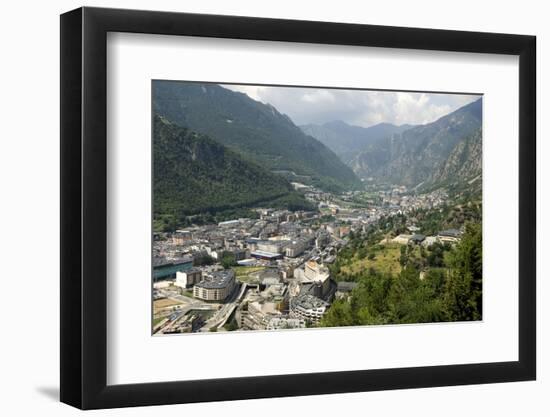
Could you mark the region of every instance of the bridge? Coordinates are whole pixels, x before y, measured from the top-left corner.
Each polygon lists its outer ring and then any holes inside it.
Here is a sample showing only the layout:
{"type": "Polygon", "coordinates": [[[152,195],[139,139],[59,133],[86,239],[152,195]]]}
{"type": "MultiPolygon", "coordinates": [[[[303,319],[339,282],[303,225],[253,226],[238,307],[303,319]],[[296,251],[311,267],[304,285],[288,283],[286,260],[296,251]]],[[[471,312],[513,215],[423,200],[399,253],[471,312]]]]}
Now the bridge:
{"type": "Polygon", "coordinates": [[[222,308],[211,318],[207,322],[205,326],[200,331],[208,331],[212,328],[220,328],[224,326],[235,310],[238,306],[244,295],[247,289],[248,285],[247,283],[242,283],[238,295],[234,297],[236,290],[230,295],[231,301],[227,303],[223,304],[222,308]]]}

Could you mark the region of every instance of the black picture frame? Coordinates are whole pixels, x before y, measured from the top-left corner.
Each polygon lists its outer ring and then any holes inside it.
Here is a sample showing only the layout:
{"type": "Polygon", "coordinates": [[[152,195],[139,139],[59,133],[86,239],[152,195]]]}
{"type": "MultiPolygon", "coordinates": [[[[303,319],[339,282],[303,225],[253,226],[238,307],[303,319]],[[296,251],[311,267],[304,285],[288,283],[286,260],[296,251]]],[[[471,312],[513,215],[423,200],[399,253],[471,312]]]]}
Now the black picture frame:
{"type": "Polygon", "coordinates": [[[532,36],[273,19],[83,7],[61,15],[61,307],[60,311],[61,325],[61,401],[82,409],[90,409],[291,396],[533,380],[536,376],[536,101],[536,38],[532,36]],[[107,277],[107,172],[106,49],[108,32],[120,32],[328,44],[517,55],[519,59],[519,255],[519,361],[505,362],[266,376],[107,386],[107,277]]]}

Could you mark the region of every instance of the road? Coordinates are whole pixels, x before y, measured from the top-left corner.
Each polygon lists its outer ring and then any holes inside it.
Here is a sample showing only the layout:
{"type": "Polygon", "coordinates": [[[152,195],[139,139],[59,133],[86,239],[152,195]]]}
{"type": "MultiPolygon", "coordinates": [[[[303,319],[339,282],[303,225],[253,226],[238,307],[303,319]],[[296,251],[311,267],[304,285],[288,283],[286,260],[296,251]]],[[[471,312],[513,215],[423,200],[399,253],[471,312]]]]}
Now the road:
{"type": "Polygon", "coordinates": [[[173,320],[169,320],[161,327],[159,327],[155,333],[160,334],[168,330],[180,320],[182,319],[185,314],[192,310],[212,310],[213,306],[200,300],[192,298],[182,295],[176,293],[172,291],[163,290],[159,290],[160,294],[165,297],[172,300],[184,303],[178,310],[173,313],[175,316],[173,320]]]}
{"type": "MultiPolygon", "coordinates": [[[[174,312],[174,319],[168,321],[161,327],[157,330],[156,334],[161,334],[168,330],[180,320],[191,310],[213,310],[215,305],[206,303],[201,300],[196,299],[185,296],[172,291],[163,290],[159,290],[160,294],[165,297],[185,304],[181,308],[174,312]]],[[[240,287],[236,285],[233,291],[220,309],[216,311],[212,317],[207,320],[205,324],[199,331],[206,332],[213,328],[220,328],[224,326],[239,304],[247,288],[247,283],[242,283],[240,287]]]]}
{"type": "Polygon", "coordinates": [[[231,315],[239,304],[245,292],[247,287],[247,283],[242,283],[240,289],[237,285],[229,297],[227,302],[223,304],[221,308],[211,317],[201,329],[201,331],[210,331],[211,328],[220,328],[224,326],[231,315]]]}

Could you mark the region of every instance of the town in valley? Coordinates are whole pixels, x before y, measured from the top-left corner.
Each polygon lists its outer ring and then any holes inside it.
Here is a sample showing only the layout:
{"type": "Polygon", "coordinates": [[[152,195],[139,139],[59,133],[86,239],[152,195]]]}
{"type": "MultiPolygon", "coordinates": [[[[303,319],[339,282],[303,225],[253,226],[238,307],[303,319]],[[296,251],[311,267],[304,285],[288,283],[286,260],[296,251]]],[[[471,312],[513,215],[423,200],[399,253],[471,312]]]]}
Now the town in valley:
{"type": "MultiPolygon", "coordinates": [[[[269,330],[302,328],[318,326],[323,316],[330,308],[333,300],[347,297],[357,283],[333,280],[330,268],[337,259],[339,251],[348,244],[350,234],[363,234],[376,229],[379,222],[393,216],[406,216],[419,210],[433,210],[446,203],[447,193],[441,189],[425,194],[413,195],[403,185],[377,192],[348,192],[341,195],[335,195],[295,182],[294,187],[302,192],[318,209],[314,211],[292,211],[258,207],[255,211],[257,218],[238,218],[217,223],[190,227],[170,233],[156,233],[154,237],[154,278],[153,282],[154,316],[153,333],[160,334],[246,330],[269,330]],[[370,203],[358,203],[364,199],[370,203]]],[[[431,235],[422,234],[421,228],[412,221],[407,223],[406,233],[385,236],[380,244],[392,248],[411,245],[428,248],[435,243],[453,244],[459,241],[463,231],[457,229],[441,230],[431,235]]]]}
{"type": "Polygon", "coordinates": [[[482,320],[482,95],[239,85],[156,80],[152,82],[153,210],[151,291],[152,295],[151,330],[154,336],[239,331],[266,331],[354,326],[469,321],[482,320]]]}

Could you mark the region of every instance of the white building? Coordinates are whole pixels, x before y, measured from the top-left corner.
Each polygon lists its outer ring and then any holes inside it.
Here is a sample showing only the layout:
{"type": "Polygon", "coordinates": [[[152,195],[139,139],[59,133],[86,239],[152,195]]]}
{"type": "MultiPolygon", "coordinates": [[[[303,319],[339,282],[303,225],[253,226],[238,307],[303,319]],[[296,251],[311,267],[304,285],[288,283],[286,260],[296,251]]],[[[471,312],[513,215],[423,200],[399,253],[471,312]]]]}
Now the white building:
{"type": "Polygon", "coordinates": [[[294,270],[294,275],[298,282],[302,284],[313,283],[318,284],[321,288],[321,292],[323,296],[329,292],[330,288],[330,272],[328,268],[324,265],[320,264],[313,260],[309,260],[311,261],[306,262],[303,268],[298,268],[294,270]]]}
{"type": "Polygon", "coordinates": [[[261,241],[257,242],[256,247],[257,251],[270,253],[279,254],[283,253],[283,249],[287,242],[275,241],[267,240],[269,241],[261,241]]]}
{"type": "Polygon", "coordinates": [[[422,246],[427,247],[429,247],[439,241],[439,239],[435,236],[427,236],[423,242],[422,241],[422,246]]]}
{"type": "Polygon", "coordinates": [[[324,281],[330,277],[330,273],[327,267],[314,261],[309,261],[305,263],[304,271],[304,275],[306,279],[313,282],[320,281],[324,281]]]}
{"type": "Polygon", "coordinates": [[[305,250],[308,246],[307,241],[304,239],[297,239],[299,240],[294,241],[285,248],[285,256],[293,258],[296,257],[300,256],[305,250]]]}
{"type": "Polygon", "coordinates": [[[208,301],[223,301],[230,295],[234,288],[236,283],[235,278],[235,273],[231,270],[224,270],[220,271],[214,272],[205,275],[200,282],[194,285],[193,292],[194,297],[208,301]]]}
{"type": "Polygon", "coordinates": [[[412,236],[413,235],[406,234],[402,234],[392,239],[392,242],[404,245],[406,245],[409,243],[412,236]]]}
{"type": "Polygon", "coordinates": [[[240,224],[240,220],[228,220],[230,221],[226,221],[218,223],[218,226],[221,227],[234,227],[240,224]]]}
{"type": "Polygon", "coordinates": [[[173,283],[173,281],[165,280],[161,281],[157,281],[153,283],[153,288],[156,289],[161,289],[170,287],[173,283]]]}
{"type": "Polygon", "coordinates": [[[319,298],[309,294],[302,294],[290,300],[290,317],[297,318],[307,321],[308,320],[314,323],[318,323],[330,305],[330,304],[324,301],[319,298]]]}
{"type": "Polygon", "coordinates": [[[195,268],[189,269],[191,270],[180,272],[179,270],[176,274],[176,282],[173,284],[182,288],[187,288],[191,287],[202,280],[202,274],[201,270],[195,268]]]}

